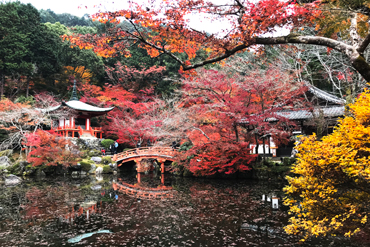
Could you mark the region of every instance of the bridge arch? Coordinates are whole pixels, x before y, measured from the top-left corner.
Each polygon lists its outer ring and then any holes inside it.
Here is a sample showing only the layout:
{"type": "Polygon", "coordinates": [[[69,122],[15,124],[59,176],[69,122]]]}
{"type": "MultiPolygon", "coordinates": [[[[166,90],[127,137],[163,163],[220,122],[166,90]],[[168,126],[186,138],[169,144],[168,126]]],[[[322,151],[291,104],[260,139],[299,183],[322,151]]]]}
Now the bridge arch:
{"type": "Polygon", "coordinates": [[[164,172],[164,162],[167,161],[174,161],[174,157],[177,150],[172,148],[173,147],[143,147],[141,148],[137,148],[125,151],[114,155],[112,160],[116,162],[122,162],[117,166],[121,166],[124,163],[131,161],[135,161],[137,165],[138,169],[137,168],[138,172],[142,172],[146,170],[145,169],[142,164],[141,161],[144,159],[156,159],[161,165],[161,170],[163,174],[164,172]]]}

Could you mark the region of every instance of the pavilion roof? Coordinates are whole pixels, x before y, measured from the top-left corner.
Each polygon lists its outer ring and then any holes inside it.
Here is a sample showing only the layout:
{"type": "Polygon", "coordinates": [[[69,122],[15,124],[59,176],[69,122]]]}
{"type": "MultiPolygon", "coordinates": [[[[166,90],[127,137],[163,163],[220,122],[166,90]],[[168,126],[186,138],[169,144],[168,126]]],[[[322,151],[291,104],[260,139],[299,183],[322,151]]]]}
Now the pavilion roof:
{"type": "Polygon", "coordinates": [[[94,112],[108,112],[114,109],[114,107],[115,106],[106,108],[98,107],[82,102],[78,100],[71,100],[67,102],[62,102],[62,106],[63,105],[67,106],[75,110],[81,111],[94,112]]]}
{"type": "Polygon", "coordinates": [[[60,107],[65,106],[77,111],[81,111],[91,113],[94,115],[101,115],[110,111],[114,109],[115,108],[114,106],[112,107],[105,108],[94,106],[74,99],[67,102],[63,102],[59,105],[54,107],[49,108],[43,111],[51,112],[59,109],[60,107]]]}
{"type": "MultiPolygon", "coordinates": [[[[298,120],[311,119],[318,116],[322,113],[324,117],[331,117],[331,118],[344,116],[345,108],[344,106],[336,106],[334,107],[323,107],[317,108],[312,111],[301,109],[303,110],[289,111],[282,111],[276,112],[276,115],[287,118],[290,120],[298,120]]],[[[274,119],[269,119],[270,121],[274,119]]]]}
{"type": "Polygon", "coordinates": [[[345,100],[338,97],[320,89],[312,85],[308,85],[308,92],[309,92],[316,96],[316,97],[331,103],[340,105],[344,105],[346,102],[345,100]]]}

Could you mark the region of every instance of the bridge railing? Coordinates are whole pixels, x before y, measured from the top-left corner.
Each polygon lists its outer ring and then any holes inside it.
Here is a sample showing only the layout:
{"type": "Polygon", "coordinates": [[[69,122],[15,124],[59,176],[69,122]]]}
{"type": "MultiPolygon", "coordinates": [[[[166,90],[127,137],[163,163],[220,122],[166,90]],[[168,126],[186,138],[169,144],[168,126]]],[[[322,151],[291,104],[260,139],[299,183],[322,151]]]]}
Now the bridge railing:
{"type": "Polygon", "coordinates": [[[125,151],[114,155],[113,157],[113,161],[117,161],[122,160],[126,158],[138,156],[138,157],[143,156],[147,156],[151,155],[156,156],[166,156],[173,157],[174,153],[177,152],[177,149],[173,149],[172,147],[144,147],[140,148],[137,148],[125,151]]]}

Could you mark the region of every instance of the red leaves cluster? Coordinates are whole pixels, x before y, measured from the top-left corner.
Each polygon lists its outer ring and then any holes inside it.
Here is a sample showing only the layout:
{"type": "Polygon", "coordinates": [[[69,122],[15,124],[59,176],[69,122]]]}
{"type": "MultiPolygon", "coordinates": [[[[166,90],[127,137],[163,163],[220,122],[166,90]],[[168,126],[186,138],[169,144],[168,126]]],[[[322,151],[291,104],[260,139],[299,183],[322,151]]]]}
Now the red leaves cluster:
{"type": "Polygon", "coordinates": [[[176,158],[178,162],[186,163],[186,167],[197,176],[206,176],[213,175],[217,173],[224,174],[232,174],[236,172],[243,172],[251,169],[249,165],[257,156],[250,154],[249,143],[244,142],[222,141],[213,141],[208,143],[196,145],[186,152],[179,154],[176,158]]]}
{"type": "Polygon", "coordinates": [[[26,135],[27,141],[25,145],[31,149],[27,157],[27,161],[33,165],[31,166],[39,166],[43,165],[50,166],[56,166],[60,165],[66,167],[76,165],[77,159],[79,158],[73,144],[71,142],[55,133],[51,133],[41,130],[39,130],[34,133],[26,135]]]}
{"type": "Polygon", "coordinates": [[[134,67],[130,67],[123,65],[118,61],[113,68],[109,67],[106,67],[106,71],[109,78],[113,83],[117,84],[122,85],[124,89],[128,91],[137,93],[140,89],[153,87],[157,82],[156,80],[160,77],[165,70],[165,66],[153,66],[147,69],[144,66],[139,69],[134,67]]]}

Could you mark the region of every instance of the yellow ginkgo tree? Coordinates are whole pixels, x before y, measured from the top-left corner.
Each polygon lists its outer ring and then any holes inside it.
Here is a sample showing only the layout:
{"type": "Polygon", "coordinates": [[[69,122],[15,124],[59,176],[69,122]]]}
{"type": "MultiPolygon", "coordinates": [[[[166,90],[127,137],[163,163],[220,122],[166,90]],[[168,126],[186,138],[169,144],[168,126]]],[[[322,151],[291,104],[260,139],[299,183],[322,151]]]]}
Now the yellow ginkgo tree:
{"type": "Polygon", "coordinates": [[[298,148],[298,159],[292,170],[295,176],[287,177],[289,184],[284,189],[286,193],[285,204],[290,207],[289,211],[292,216],[289,224],[285,229],[287,233],[303,235],[303,240],[313,236],[340,235],[350,237],[356,234],[369,232],[369,224],[368,220],[370,209],[370,91],[366,90],[353,105],[349,105],[349,115],[340,120],[338,125],[333,133],[318,141],[315,135],[302,138],[302,142],[298,148]]]}

